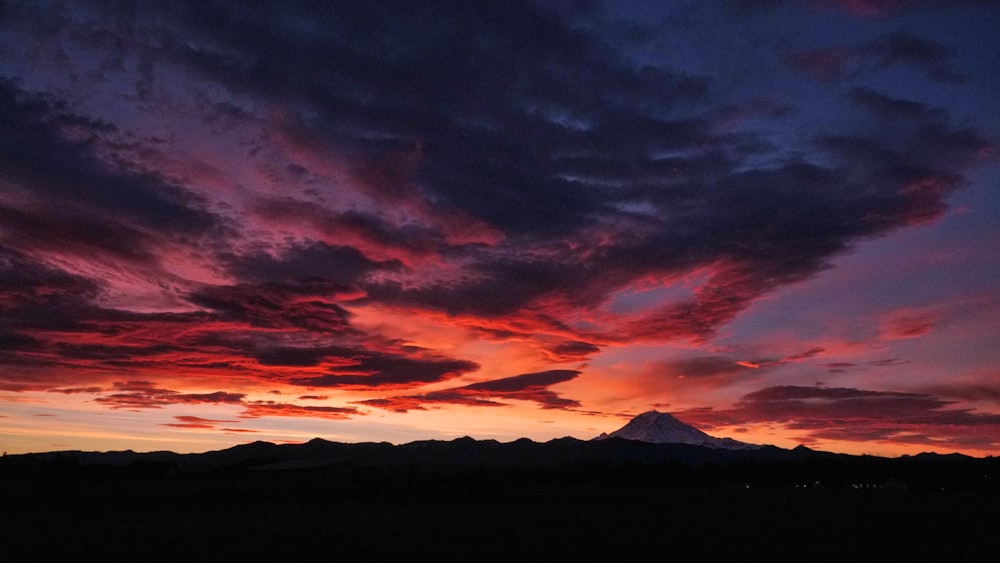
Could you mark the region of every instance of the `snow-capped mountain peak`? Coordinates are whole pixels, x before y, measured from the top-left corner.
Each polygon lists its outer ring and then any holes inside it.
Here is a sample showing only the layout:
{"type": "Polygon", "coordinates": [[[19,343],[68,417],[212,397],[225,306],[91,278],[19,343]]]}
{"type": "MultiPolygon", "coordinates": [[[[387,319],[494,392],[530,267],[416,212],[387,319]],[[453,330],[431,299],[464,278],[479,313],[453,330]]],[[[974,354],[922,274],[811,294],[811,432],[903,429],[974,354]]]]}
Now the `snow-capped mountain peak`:
{"type": "Polygon", "coordinates": [[[670,414],[651,410],[636,416],[621,428],[609,434],[602,434],[597,439],[615,437],[652,443],[667,443],[697,445],[715,448],[730,449],[745,449],[759,447],[754,445],[727,438],[720,438],[714,437],[680,421],[670,414]]]}

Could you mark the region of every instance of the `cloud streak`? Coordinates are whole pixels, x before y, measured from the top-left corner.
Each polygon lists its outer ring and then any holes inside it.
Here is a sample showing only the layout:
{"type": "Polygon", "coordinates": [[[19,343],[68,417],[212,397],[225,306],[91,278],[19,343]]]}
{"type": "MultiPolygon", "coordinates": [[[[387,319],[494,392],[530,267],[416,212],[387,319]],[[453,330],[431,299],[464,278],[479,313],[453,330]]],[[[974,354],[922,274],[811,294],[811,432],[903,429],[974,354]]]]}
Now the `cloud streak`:
{"type": "Polygon", "coordinates": [[[360,402],[363,404],[397,412],[406,412],[412,410],[426,410],[427,406],[445,404],[473,406],[506,406],[512,400],[536,402],[542,409],[571,409],[581,406],[578,401],[567,399],[548,389],[549,386],[568,381],[577,377],[581,372],[573,370],[550,370],[542,372],[527,373],[499,379],[486,381],[422,394],[387,398],[370,399],[360,402]]]}
{"type": "Polygon", "coordinates": [[[934,447],[944,444],[985,449],[996,448],[1000,415],[975,412],[971,409],[956,408],[956,403],[930,394],[865,390],[861,389],[790,386],[765,387],[746,395],[730,409],[689,411],[684,413],[685,419],[704,426],[773,423],[783,424],[801,433],[799,440],[808,443],[828,440],[883,443],[902,442],[934,447]]]}

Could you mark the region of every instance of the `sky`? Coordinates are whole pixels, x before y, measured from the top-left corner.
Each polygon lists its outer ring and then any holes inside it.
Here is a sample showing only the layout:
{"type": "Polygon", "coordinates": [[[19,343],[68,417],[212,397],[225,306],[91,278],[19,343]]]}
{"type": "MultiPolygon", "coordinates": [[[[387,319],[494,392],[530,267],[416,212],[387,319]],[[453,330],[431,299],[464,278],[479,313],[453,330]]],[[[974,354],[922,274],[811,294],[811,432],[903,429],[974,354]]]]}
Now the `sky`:
{"type": "Polygon", "coordinates": [[[617,429],[635,414],[657,408],[709,433],[753,443],[889,456],[929,451],[1000,455],[1000,87],[1000,4],[991,1],[865,0],[470,2],[71,2],[0,1],[0,449],[12,453],[66,450],[208,451],[257,440],[294,444],[316,437],[344,442],[589,437],[617,429]]]}

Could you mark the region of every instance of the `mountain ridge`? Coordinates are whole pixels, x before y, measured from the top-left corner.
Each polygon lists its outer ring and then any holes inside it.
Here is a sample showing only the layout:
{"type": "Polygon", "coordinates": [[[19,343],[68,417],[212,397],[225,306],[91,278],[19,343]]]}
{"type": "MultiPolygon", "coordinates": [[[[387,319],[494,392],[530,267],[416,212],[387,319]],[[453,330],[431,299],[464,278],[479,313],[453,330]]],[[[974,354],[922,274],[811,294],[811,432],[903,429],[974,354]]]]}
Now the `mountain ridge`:
{"type": "Polygon", "coordinates": [[[465,436],[450,440],[426,439],[397,445],[386,442],[341,443],[317,437],[301,444],[279,444],[258,440],[223,449],[196,453],[114,451],[104,452],[65,451],[5,455],[0,461],[0,477],[130,479],[169,478],[173,476],[228,478],[240,476],[319,475],[340,479],[345,476],[457,475],[462,474],[505,475],[618,475],[649,468],[677,482],[700,483],[739,480],[774,483],[840,481],[843,488],[860,475],[870,475],[869,484],[902,477],[923,487],[996,487],[994,475],[1000,475],[1000,458],[972,458],[964,455],[928,453],[892,458],[826,452],[799,446],[794,449],[748,444],[727,438],[716,438],[676,419],[671,414],[651,411],[636,416],[620,429],[589,440],[566,437],[537,442],[525,437],[509,442],[478,440],[465,436]]]}
{"type": "Polygon", "coordinates": [[[657,444],[684,444],[731,450],[757,449],[763,446],[743,442],[729,438],[720,438],[712,436],[690,425],[683,423],[671,414],[654,410],[650,410],[635,416],[623,427],[609,434],[603,433],[594,439],[601,440],[614,437],[657,444]]]}

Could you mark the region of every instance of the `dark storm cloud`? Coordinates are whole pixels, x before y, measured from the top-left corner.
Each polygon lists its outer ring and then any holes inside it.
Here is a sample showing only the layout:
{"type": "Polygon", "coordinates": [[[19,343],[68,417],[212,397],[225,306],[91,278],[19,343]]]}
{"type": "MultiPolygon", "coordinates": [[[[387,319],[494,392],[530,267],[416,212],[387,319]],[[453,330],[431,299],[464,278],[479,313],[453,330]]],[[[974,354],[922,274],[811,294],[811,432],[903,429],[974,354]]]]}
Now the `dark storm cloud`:
{"type": "Polygon", "coordinates": [[[43,305],[63,306],[85,302],[96,297],[100,289],[99,283],[84,277],[75,275],[37,260],[13,248],[0,245],[0,306],[6,311],[15,310],[24,306],[43,305]]]}
{"type": "MultiPolygon", "coordinates": [[[[714,274],[691,301],[671,304],[625,325],[621,336],[628,338],[704,338],[740,313],[751,301],[786,283],[801,281],[827,268],[831,257],[850,248],[857,240],[936,218],[946,209],[945,199],[965,181],[959,173],[980,159],[990,144],[972,130],[954,128],[939,120],[939,112],[926,110],[926,118],[897,129],[900,136],[889,141],[862,136],[816,135],[816,147],[834,160],[830,167],[797,160],[778,166],[738,171],[738,161],[716,160],[713,168],[687,167],[687,159],[676,157],[677,172],[643,188],[620,179],[625,188],[607,194],[609,204],[619,196],[651,210],[647,216],[608,212],[608,242],[598,251],[580,254],[578,246],[591,244],[584,234],[568,235],[567,245],[544,245],[536,255],[493,252],[470,254],[469,277],[451,283],[405,288],[391,281],[368,288],[372,299],[489,316],[501,316],[556,299],[568,305],[592,307],[606,299],[609,293],[645,275],[672,275],[704,264],[718,264],[714,274]]],[[[857,92],[867,103],[894,102],[857,92]]]]}
{"type": "Polygon", "coordinates": [[[833,6],[846,10],[856,15],[869,17],[874,16],[880,16],[894,13],[906,7],[917,3],[913,0],[817,0],[817,4],[833,6]]]}
{"type": "MultiPolygon", "coordinates": [[[[93,149],[102,135],[115,133],[114,126],[72,113],[67,104],[48,95],[25,92],[9,79],[0,79],[0,175],[19,189],[53,207],[56,212],[79,214],[77,221],[87,221],[87,213],[101,213],[104,218],[117,216],[165,231],[191,233],[204,232],[219,226],[218,219],[203,209],[204,203],[189,190],[165,182],[153,174],[132,170],[124,163],[99,156],[93,149]],[[69,133],[81,128],[86,139],[78,140],[69,133]]],[[[100,247],[113,242],[98,228],[94,246],[100,247]]],[[[91,217],[91,221],[97,227],[100,220],[91,217]]],[[[17,217],[12,210],[8,219],[17,217]]],[[[82,231],[70,231],[79,236],[82,231]]]]}
{"type": "Polygon", "coordinates": [[[413,357],[362,350],[352,351],[346,350],[328,351],[320,357],[315,350],[300,350],[295,354],[289,354],[285,361],[302,361],[315,360],[317,364],[322,359],[340,359],[345,365],[332,370],[331,374],[312,377],[299,377],[290,379],[289,384],[312,387],[338,387],[350,389],[379,388],[407,388],[454,378],[460,375],[478,370],[480,366],[474,362],[437,356],[427,357],[413,357]]]}
{"type": "Polygon", "coordinates": [[[128,361],[134,358],[162,355],[175,349],[173,345],[161,344],[142,346],[56,343],[55,348],[61,357],[83,360],[95,360],[110,363],[117,361],[128,361]]]}
{"type": "Polygon", "coordinates": [[[271,347],[261,345],[255,352],[255,359],[263,366],[282,366],[305,367],[318,365],[326,359],[336,354],[336,350],[326,348],[271,347]]]}
{"type": "Polygon", "coordinates": [[[579,341],[565,341],[544,349],[544,352],[554,361],[579,361],[588,359],[591,356],[600,352],[601,348],[591,343],[579,341]]]}
{"type": "Polygon", "coordinates": [[[187,297],[192,303],[213,310],[221,319],[244,322],[253,327],[268,328],[296,328],[332,332],[352,332],[349,321],[350,313],[330,300],[343,293],[352,291],[350,287],[336,281],[318,278],[314,279],[301,279],[294,282],[253,285],[249,284],[232,286],[207,286],[192,293],[187,297]]]}
{"type": "MultiPolygon", "coordinates": [[[[45,363],[44,359],[36,356],[29,359],[23,354],[38,352],[46,347],[47,339],[37,331],[74,331],[87,330],[88,320],[93,320],[97,309],[91,303],[101,292],[100,284],[90,279],[70,273],[6,246],[0,245],[0,364],[19,364],[37,361],[45,363]]],[[[0,379],[4,379],[6,374],[0,373],[0,379]]]]}
{"type": "Polygon", "coordinates": [[[921,70],[929,79],[942,83],[956,83],[966,81],[968,77],[956,70],[952,65],[953,54],[949,48],[935,41],[917,36],[904,31],[894,31],[880,36],[872,41],[853,47],[835,47],[803,51],[793,55],[790,60],[795,67],[808,72],[821,79],[837,79],[847,76],[852,76],[901,64],[910,65],[921,70]]]}
{"type": "Polygon", "coordinates": [[[906,63],[915,65],[925,70],[932,79],[943,82],[958,82],[966,80],[965,76],[953,69],[950,62],[953,54],[945,45],[901,31],[897,31],[888,34],[867,45],[867,49],[870,53],[879,58],[881,66],[887,66],[898,63],[906,63]]]}
{"type": "Polygon", "coordinates": [[[452,282],[416,287],[408,287],[393,281],[378,282],[367,287],[369,298],[376,301],[433,308],[453,314],[470,314],[491,317],[505,316],[531,305],[533,301],[548,294],[573,294],[581,298],[591,293],[586,286],[591,276],[583,276],[586,266],[578,263],[567,248],[554,255],[533,259],[529,256],[493,257],[486,256],[478,259],[475,255],[469,255],[474,261],[467,269],[467,276],[452,282]]]}
{"type": "Polygon", "coordinates": [[[481,382],[468,385],[463,388],[474,391],[495,392],[499,394],[508,393],[513,393],[547,387],[559,383],[571,380],[578,376],[581,372],[574,370],[550,370],[548,371],[522,374],[501,379],[481,382]]]}
{"type": "Polygon", "coordinates": [[[42,342],[30,336],[16,332],[0,329],[0,356],[6,352],[10,352],[28,350],[38,348],[42,342]]]}
{"type": "Polygon", "coordinates": [[[520,400],[536,402],[544,409],[570,409],[580,406],[579,401],[563,398],[547,387],[577,378],[581,372],[574,370],[550,370],[542,372],[529,373],[416,395],[366,400],[359,403],[397,412],[406,412],[410,410],[425,410],[425,405],[442,404],[454,404],[470,406],[507,406],[501,400],[520,400]]]}
{"type": "Polygon", "coordinates": [[[855,88],[850,91],[850,98],[852,102],[869,110],[876,115],[891,119],[942,120],[945,116],[941,110],[928,107],[927,105],[914,101],[890,97],[868,88],[855,88]]]}
{"type": "MultiPolygon", "coordinates": [[[[414,225],[394,226],[376,215],[357,211],[333,212],[309,202],[290,200],[268,200],[260,203],[256,210],[261,216],[275,220],[311,224],[323,235],[333,239],[354,240],[356,244],[379,247],[418,254],[426,254],[445,244],[439,232],[430,228],[414,225]]],[[[330,252],[342,254],[336,258],[350,268],[346,272],[362,273],[378,267],[384,269],[398,269],[402,266],[398,260],[382,263],[376,263],[368,259],[355,248],[345,247],[316,244],[312,247],[298,248],[298,254],[330,252]]],[[[319,261],[320,266],[325,262],[319,261]]]]}
{"type": "Polygon", "coordinates": [[[116,258],[150,264],[154,261],[154,256],[144,242],[148,243],[146,234],[116,219],[50,201],[44,203],[26,204],[21,208],[0,204],[0,231],[6,240],[26,249],[63,252],[73,250],[81,254],[102,255],[110,254],[116,258]]]}
{"type": "MultiPolygon", "coordinates": [[[[679,101],[701,99],[707,91],[706,79],[672,74],[649,67],[636,70],[614,58],[605,48],[559,19],[528,4],[414,3],[381,6],[333,4],[316,10],[296,10],[288,7],[233,11],[219,5],[188,5],[173,15],[200,36],[201,51],[177,44],[171,54],[176,60],[236,88],[270,98],[293,99],[320,116],[298,120],[303,133],[354,153],[357,174],[364,179],[367,169],[384,174],[385,157],[419,144],[423,147],[423,159],[414,177],[420,188],[433,194],[438,204],[457,207],[513,232],[552,233],[586,224],[587,217],[604,209],[600,192],[564,179],[553,152],[610,153],[642,160],[642,151],[687,146],[704,139],[706,133],[688,121],[657,117],[679,101]]],[[[366,182],[382,199],[400,196],[401,183],[374,178],[366,182]]]]}
{"type": "Polygon", "coordinates": [[[881,17],[887,17],[922,8],[945,9],[957,7],[964,8],[979,6],[990,8],[996,5],[990,0],[964,0],[960,3],[947,0],[815,0],[816,4],[822,6],[832,6],[846,11],[854,15],[866,18],[881,17]]]}
{"type": "Polygon", "coordinates": [[[263,251],[227,257],[230,272],[246,282],[279,282],[318,286],[323,283],[327,284],[329,293],[347,293],[368,274],[378,271],[399,271],[403,266],[396,260],[379,262],[370,259],[357,249],[350,246],[332,245],[314,241],[292,246],[276,257],[263,251]]]}
{"type": "MultiPolygon", "coordinates": [[[[781,153],[771,140],[751,129],[737,132],[728,124],[751,118],[782,120],[790,114],[777,105],[723,100],[710,79],[634,62],[625,51],[578,25],[588,14],[541,9],[531,4],[410,3],[305,5],[296,3],[239,8],[223,3],[171,3],[134,19],[139,27],[160,22],[155,49],[143,35],[133,35],[153,64],[183,68],[248,99],[283,107],[279,130],[306,150],[338,155],[354,185],[380,204],[421,211],[403,223],[357,208],[335,209],[291,197],[260,199],[252,210],[267,220],[307,224],[328,242],[298,244],[283,254],[223,252],[225,267],[244,284],[196,290],[189,299],[222,315],[264,326],[347,329],[341,310],[308,305],[298,316],[275,313],[289,302],[247,285],[313,275],[341,281],[367,293],[367,302],[441,311],[457,316],[522,317],[523,333],[540,329],[583,341],[686,338],[705,339],[762,295],[827,269],[830,259],[865,238],[940,216],[949,197],[988,144],[974,131],[953,126],[935,108],[860,88],[848,100],[882,115],[906,116],[905,124],[887,125],[878,136],[855,130],[818,131],[813,139],[820,158],[781,153]],[[709,266],[713,274],[690,301],[669,304],[596,334],[581,333],[560,320],[561,311],[598,308],[615,292],[646,276],[670,277],[709,266]],[[506,235],[498,244],[453,246],[431,217],[447,218],[459,214],[484,222],[506,235]],[[460,270],[459,275],[430,281],[402,266],[406,260],[372,260],[370,249],[406,256],[436,255],[460,270]],[[380,272],[410,275],[405,281],[371,277],[380,272]]],[[[899,30],[833,53],[835,75],[859,65],[881,68],[903,64],[924,70],[937,79],[956,78],[948,47],[899,30]]],[[[195,225],[204,214],[189,192],[163,185],[152,191],[140,184],[135,197],[152,197],[147,206],[162,221],[195,225]]],[[[34,101],[41,108],[14,121],[17,135],[52,119],[52,102],[34,101]]],[[[102,206],[132,212],[129,200],[112,198],[102,206]]],[[[119,27],[94,21],[109,38],[124,33],[119,27]]],[[[61,141],[73,164],[84,149],[61,141]]],[[[244,113],[221,109],[231,120],[249,119],[244,113]]],[[[50,131],[39,145],[60,145],[50,131]]],[[[502,335],[512,327],[479,327],[502,335]]],[[[312,163],[293,164],[304,175],[312,163]]],[[[804,53],[799,62],[827,55],[804,53]]]]}

